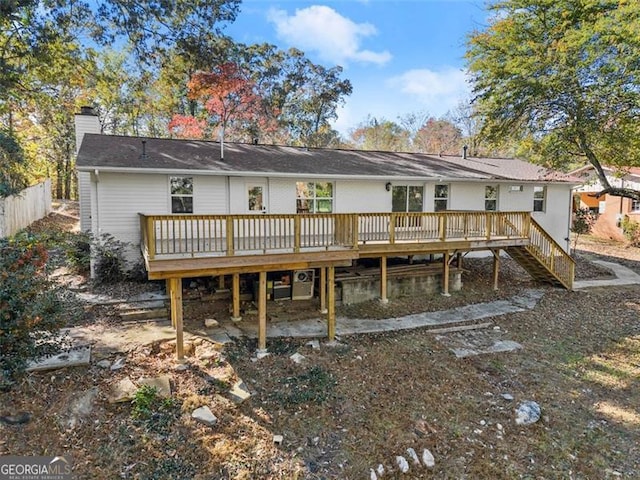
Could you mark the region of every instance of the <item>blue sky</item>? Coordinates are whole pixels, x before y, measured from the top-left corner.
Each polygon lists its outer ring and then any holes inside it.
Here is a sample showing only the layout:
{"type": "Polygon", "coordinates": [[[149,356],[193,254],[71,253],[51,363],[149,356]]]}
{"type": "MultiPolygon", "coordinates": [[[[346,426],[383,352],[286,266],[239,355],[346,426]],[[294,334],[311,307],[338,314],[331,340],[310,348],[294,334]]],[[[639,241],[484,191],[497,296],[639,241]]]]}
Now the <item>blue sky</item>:
{"type": "Polygon", "coordinates": [[[269,42],[283,49],[294,47],[304,51],[311,60],[329,67],[340,64],[344,69],[344,76],[353,83],[353,92],[340,112],[334,127],[344,134],[366,119],[367,115],[394,121],[404,114],[425,111],[436,117],[444,115],[470,94],[464,71],[465,38],[471,31],[485,28],[487,15],[484,0],[332,0],[303,1],[299,0],[243,0],[239,17],[227,30],[232,37],[243,43],[269,42]]]}

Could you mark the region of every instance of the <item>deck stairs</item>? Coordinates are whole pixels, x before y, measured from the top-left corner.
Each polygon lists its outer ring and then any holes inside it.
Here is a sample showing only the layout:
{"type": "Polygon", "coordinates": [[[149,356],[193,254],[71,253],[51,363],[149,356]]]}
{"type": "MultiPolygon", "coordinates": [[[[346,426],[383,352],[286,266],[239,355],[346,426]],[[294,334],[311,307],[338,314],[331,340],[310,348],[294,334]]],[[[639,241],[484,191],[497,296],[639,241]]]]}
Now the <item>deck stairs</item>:
{"type": "Polygon", "coordinates": [[[504,249],[508,255],[526,270],[535,280],[572,290],[575,271],[575,262],[571,256],[565,252],[563,248],[533,219],[531,219],[529,227],[529,234],[530,244],[523,246],[512,246],[504,249]]]}

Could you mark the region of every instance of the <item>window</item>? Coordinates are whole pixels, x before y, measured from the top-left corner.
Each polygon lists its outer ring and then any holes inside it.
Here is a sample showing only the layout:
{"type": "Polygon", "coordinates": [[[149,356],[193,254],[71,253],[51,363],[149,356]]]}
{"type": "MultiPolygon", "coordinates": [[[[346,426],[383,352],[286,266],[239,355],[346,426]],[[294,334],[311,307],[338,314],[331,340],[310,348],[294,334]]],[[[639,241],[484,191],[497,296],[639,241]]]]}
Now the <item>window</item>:
{"type": "Polygon", "coordinates": [[[193,213],[193,177],[170,177],[171,207],[171,213],[193,213]]]}
{"type": "Polygon", "coordinates": [[[331,213],[333,210],[333,183],[329,182],[296,182],[296,207],[297,213],[331,213]]]}
{"type": "Polygon", "coordinates": [[[485,186],[485,211],[497,211],[498,188],[497,186],[485,186]]]}
{"type": "Polygon", "coordinates": [[[392,212],[423,212],[423,186],[392,186],[392,212]]]}
{"type": "Polygon", "coordinates": [[[631,207],[631,211],[634,212],[640,212],[640,201],[638,200],[632,199],[631,207]]]}
{"type": "Polygon", "coordinates": [[[263,192],[263,186],[259,185],[253,185],[248,187],[248,210],[250,213],[255,212],[264,212],[265,208],[263,192]]]}
{"type": "Polygon", "coordinates": [[[440,211],[447,210],[448,206],[449,192],[449,185],[441,185],[439,184],[435,186],[434,201],[434,211],[436,212],[440,211]]]}
{"type": "Polygon", "coordinates": [[[534,197],[533,212],[545,212],[546,186],[534,186],[534,197]]]}
{"type": "Polygon", "coordinates": [[[511,185],[509,189],[510,192],[523,192],[524,190],[524,186],[522,185],[511,185]]]}

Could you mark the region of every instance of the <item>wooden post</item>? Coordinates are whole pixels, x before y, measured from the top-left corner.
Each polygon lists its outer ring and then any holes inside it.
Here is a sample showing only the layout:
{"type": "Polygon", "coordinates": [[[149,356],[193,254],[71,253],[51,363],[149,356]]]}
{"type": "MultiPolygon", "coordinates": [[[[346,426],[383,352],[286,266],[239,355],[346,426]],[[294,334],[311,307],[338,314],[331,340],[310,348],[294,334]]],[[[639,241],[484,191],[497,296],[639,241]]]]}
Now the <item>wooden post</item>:
{"type": "Polygon", "coordinates": [[[328,332],[328,341],[335,341],[336,324],[335,309],[335,267],[332,265],[328,267],[328,280],[327,284],[328,294],[328,316],[327,320],[328,332]]]}
{"type": "Polygon", "coordinates": [[[170,315],[172,328],[175,329],[176,325],[175,324],[175,316],[174,309],[175,305],[174,296],[174,287],[173,280],[170,278],[166,280],[166,292],[170,300],[170,315]]]}
{"type": "Polygon", "coordinates": [[[458,268],[462,269],[463,267],[463,257],[462,252],[458,252],[457,255],[457,259],[456,264],[458,268]]]}
{"type": "Polygon", "coordinates": [[[238,322],[242,320],[242,318],[240,315],[240,276],[237,272],[232,275],[232,314],[231,321],[238,322]]]}
{"type": "Polygon", "coordinates": [[[380,302],[384,304],[388,303],[387,292],[387,257],[383,255],[380,259],[380,302]]]}
{"type": "Polygon", "coordinates": [[[442,296],[450,296],[449,289],[449,252],[443,252],[443,277],[442,281],[443,287],[442,296]]]}
{"type": "Polygon", "coordinates": [[[498,279],[499,275],[500,257],[500,249],[496,249],[498,250],[492,250],[493,256],[494,256],[493,261],[493,288],[494,290],[498,290],[498,279]]]}
{"type": "Polygon", "coordinates": [[[267,306],[267,275],[264,271],[259,273],[259,288],[258,311],[259,322],[258,335],[258,353],[266,353],[266,331],[267,315],[266,310],[267,306]]]}
{"type": "Polygon", "coordinates": [[[327,289],[327,267],[320,267],[320,279],[319,283],[320,291],[320,313],[325,314],[328,312],[327,307],[327,301],[326,297],[327,289]]]}
{"type": "Polygon", "coordinates": [[[183,321],[182,283],[182,278],[171,278],[167,281],[170,285],[171,309],[172,324],[176,331],[176,356],[177,360],[182,360],[184,357],[183,321]]]}
{"type": "Polygon", "coordinates": [[[220,290],[224,290],[225,288],[225,276],[223,275],[219,275],[218,278],[218,289],[220,290]]]}

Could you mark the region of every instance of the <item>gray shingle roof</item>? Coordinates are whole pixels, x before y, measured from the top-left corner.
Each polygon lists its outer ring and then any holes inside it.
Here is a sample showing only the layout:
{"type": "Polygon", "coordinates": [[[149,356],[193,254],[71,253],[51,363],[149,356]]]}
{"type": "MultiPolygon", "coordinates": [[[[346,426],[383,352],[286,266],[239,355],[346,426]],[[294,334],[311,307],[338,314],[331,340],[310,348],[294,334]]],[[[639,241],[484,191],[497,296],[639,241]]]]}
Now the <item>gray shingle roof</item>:
{"type": "MultiPolygon", "coordinates": [[[[216,174],[261,174],[272,176],[304,175],[317,177],[394,178],[416,178],[521,180],[525,181],[550,180],[548,170],[519,160],[511,159],[463,159],[459,157],[438,157],[425,154],[333,149],[310,149],[299,147],[229,143],[224,143],[224,160],[220,159],[221,150],[219,141],[185,140],[85,134],[76,163],[79,170],[92,170],[96,168],[106,170],[181,171],[195,171],[216,174]],[[145,155],[143,155],[143,139],[145,143],[145,155]]],[[[567,181],[558,177],[554,181],[567,181]]]]}

